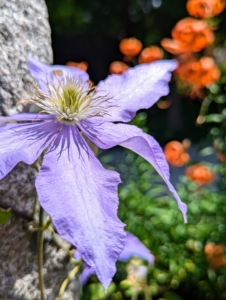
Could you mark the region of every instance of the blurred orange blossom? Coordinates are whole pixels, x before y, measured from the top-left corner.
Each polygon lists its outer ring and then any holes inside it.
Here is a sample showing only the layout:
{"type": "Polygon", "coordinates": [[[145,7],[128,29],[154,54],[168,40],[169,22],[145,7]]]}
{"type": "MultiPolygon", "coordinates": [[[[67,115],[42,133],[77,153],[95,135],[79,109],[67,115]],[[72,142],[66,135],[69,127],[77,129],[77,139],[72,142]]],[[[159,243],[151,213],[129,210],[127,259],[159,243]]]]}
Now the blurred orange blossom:
{"type": "Polygon", "coordinates": [[[190,166],[185,170],[185,174],[191,181],[195,181],[198,184],[207,184],[211,183],[214,179],[215,175],[214,174],[210,169],[205,166],[201,164],[196,164],[191,166],[190,166]]]}
{"type": "Polygon", "coordinates": [[[198,88],[201,88],[206,87],[211,84],[217,81],[220,77],[220,71],[216,65],[213,59],[213,58],[204,56],[199,60],[192,60],[186,63],[181,63],[176,70],[175,73],[179,78],[188,83],[198,88]]]}
{"type": "Polygon", "coordinates": [[[204,252],[206,255],[207,260],[212,268],[217,269],[221,267],[225,267],[226,265],[226,259],[224,255],[224,246],[222,245],[216,245],[213,243],[207,243],[204,248],[204,252]]]}
{"type": "Polygon", "coordinates": [[[162,47],[167,51],[173,54],[180,54],[188,51],[197,52],[203,49],[212,43],[214,39],[214,35],[208,25],[206,21],[202,20],[197,20],[193,18],[188,17],[179,21],[173,29],[172,34],[173,39],[164,38],[161,42],[162,47]]]}
{"type": "Polygon", "coordinates": [[[162,49],[160,47],[154,46],[150,46],[145,48],[144,48],[140,54],[138,60],[140,64],[143,63],[149,63],[153,61],[162,59],[164,54],[162,49]]]}
{"type": "Polygon", "coordinates": [[[183,165],[189,161],[189,154],[184,151],[186,151],[186,147],[181,143],[177,141],[172,141],[168,143],[167,143],[164,149],[164,153],[167,161],[170,165],[177,167],[183,166],[183,165]]]}
{"type": "Polygon", "coordinates": [[[119,45],[120,52],[125,55],[128,56],[135,56],[139,54],[142,48],[142,44],[141,41],[140,41],[134,37],[130,38],[126,38],[122,40],[121,41],[119,45]]]}
{"type": "Polygon", "coordinates": [[[87,71],[89,65],[88,64],[86,61],[78,62],[77,62],[70,61],[66,63],[67,66],[74,67],[78,68],[84,71],[87,71]]]}
{"type": "Polygon", "coordinates": [[[111,63],[109,67],[109,70],[110,74],[121,74],[125,72],[129,67],[128,65],[120,61],[115,61],[111,63]]]}
{"type": "Polygon", "coordinates": [[[214,148],[216,152],[218,158],[221,162],[226,163],[226,152],[219,148],[217,141],[217,139],[214,143],[214,148]]]}
{"type": "Polygon", "coordinates": [[[186,5],[188,13],[192,16],[204,19],[213,17],[216,15],[217,15],[223,11],[226,3],[225,0],[189,0],[186,5]]]}
{"type": "Polygon", "coordinates": [[[217,156],[221,162],[226,163],[226,153],[217,152],[217,156]]]}

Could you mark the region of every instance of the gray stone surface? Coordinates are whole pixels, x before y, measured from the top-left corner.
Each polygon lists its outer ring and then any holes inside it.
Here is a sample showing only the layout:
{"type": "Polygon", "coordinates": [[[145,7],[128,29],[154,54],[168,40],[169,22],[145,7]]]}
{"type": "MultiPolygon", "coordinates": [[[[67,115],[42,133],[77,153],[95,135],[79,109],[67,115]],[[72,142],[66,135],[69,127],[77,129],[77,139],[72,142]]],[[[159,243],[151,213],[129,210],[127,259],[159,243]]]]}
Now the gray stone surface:
{"type": "Polygon", "coordinates": [[[28,83],[31,82],[27,67],[27,58],[29,55],[48,63],[52,63],[52,55],[50,31],[46,6],[43,0],[0,0],[0,43],[1,47],[0,56],[0,112],[6,115],[11,113],[16,110],[15,104],[22,98],[27,96],[24,91],[28,88],[28,83]]]}
{"type": "MultiPolygon", "coordinates": [[[[28,230],[29,225],[28,220],[17,216],[13,216],[10,222],[0,227],[0,235],[1,239],[0,256],[1,267],[0,272],[0,299],[9,300],[40,300],[40,295],[38,285],[37,260],[37,231],[28,230]]],[[[43,274],[45,285],[45,294],[47,300],[52,300],[56,299],[60,287],[63,281],[67,276],[72,267],[70,264],[66,251],[57,248],[51,240],[46,237],[44,248],[44,255],[43,274]]],[[[78,292],[78,287],[75,279],[64,294],[61,300],[67,300],[76,299],[78,292]]],[[[70,246],[64,242],[64,247],[70,246]]]]}
{"type": "MultiPolygon", "coordinates": [[[[8,223],[0,226],[0,300],[40,300],[40,295],[38,285],[37,260],[37,230],[31,231],[32,212],[35,199],[35,194],[34,183],[36,174],[33,168],[20,163],[17,167],[0,182],[0,207],[6,208],[11,207],[13,211],[13,217],[8,223]]],[[[0,0],[0,115],[8,115],[21,110],[21,107],[17,107],[16,103],[23,98],[27,97],[26,90],[29,90],[29,84],[32,80],[29,74],[27,64],[27,59],[29,55],[47,63],[52,63],[52,54],[50,32],[47,9],[43,0],[0,0]]],[[[46,300],[52,300],[56,299],[59,288],[68,273],[72,268],[66,251],[59,249],[56,245],[50,238],[46,237],[44,244],[44,262],[43,269],[46,300]]],[[[78,299],[78,290],[77,281],[73,280],[61,299],[64,300],[71,300],[78,299]]]]}

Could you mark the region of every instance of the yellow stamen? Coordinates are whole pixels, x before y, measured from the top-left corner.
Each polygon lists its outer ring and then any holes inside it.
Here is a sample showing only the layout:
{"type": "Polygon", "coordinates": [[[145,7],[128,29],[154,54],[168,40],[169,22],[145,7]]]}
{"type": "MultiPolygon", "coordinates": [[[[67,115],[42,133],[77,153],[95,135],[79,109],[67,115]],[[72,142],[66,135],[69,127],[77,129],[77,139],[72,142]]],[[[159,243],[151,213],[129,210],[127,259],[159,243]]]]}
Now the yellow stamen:
{"type": "MultiPolygon", "coordinates": [[[[64,77],[62,82],[56,77],[53,84],[47,84],[49,92],[49,95],[44,95],[42,91],[35,86],[35,96],[27,100],[20,101],[20,103],[27,103],[34,104],[40,107],[42,112],[56,116],[57,121],[68,124],[78,124],[82,119],[96,117],[101,117],[104,115],[108,114],[108,110],[113,106],[110,103],[110,98],[106,96],[98,96],[94,87],[88,83],[72,77],[64,77]]],[[[58,69],[54,71],[54,75],[59,75],[58,69]]]]}

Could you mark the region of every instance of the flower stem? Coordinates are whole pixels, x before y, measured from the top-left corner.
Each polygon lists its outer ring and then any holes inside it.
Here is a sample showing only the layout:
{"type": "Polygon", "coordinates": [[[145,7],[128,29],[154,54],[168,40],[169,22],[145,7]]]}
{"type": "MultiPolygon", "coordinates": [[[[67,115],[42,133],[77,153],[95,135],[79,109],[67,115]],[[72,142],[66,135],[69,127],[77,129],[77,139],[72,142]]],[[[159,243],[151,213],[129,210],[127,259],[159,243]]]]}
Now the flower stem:
{"type": "Polygon", "coordinates": [[[76,267],[72,269],[70,273],[69,273],[67,278],[65,279],[61,285],[58,295],[57,300],[61,300],[61,298],[63,294],[64,293],[67,286],[70,282],[73,278],[74,279],[75,276],[79,270],[79,265],[76,266],[76,267]]]}
{"type": "Polygon", "coordinates": [[[43,240],[44,232],[43,228],[44,212],[43,208],[40,205],[39,218],[39,222],[38,241],[38,271],[39,281],[39,285],[41,300],[45,300],[44,285],[42,270],[43,262],[43,240]]]}
{"type": "Polygon", "coordinates": [[[57,239],[53,228],[50,226],[46,227],[45,225],[45,227],[51,234],[52,238],[56,245],[58,247],[62,249],[71,257],[73,257],[73,252],[68,249],[61,244],[57,239]]]}
{"type": "Polygon", "coordinates": [[[132,296],[131,300],[137,300],[138,298],[138,292],[134,292],[132,296]]]}
{"type": "Polygon", "coordinates": [[[144,288],[144,292],[145,300],[152,300],[152,296],[149,292],[148,290],[148,286],[145,286],[144,288]]]}
{"type": "Polygon", "coordinates": [[[36,194],[33,206],[32,210],[32,214],[31,215],[34,220],[34,218],[36,213],[36,209],[38,201],[38,199],[37,192],[36,194]]]}

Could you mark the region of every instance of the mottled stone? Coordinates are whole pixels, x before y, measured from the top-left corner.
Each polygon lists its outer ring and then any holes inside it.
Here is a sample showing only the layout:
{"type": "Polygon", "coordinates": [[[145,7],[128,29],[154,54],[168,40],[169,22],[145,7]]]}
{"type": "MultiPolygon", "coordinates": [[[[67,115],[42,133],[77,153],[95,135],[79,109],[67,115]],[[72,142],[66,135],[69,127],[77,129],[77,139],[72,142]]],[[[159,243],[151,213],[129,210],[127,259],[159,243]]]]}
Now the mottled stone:
{"type": "Polygon", "coordinates": [[[27,97],[25,92],[28,88],[31,78],[28,72],[27,61],[28,56],[35,57],[45,62],[50,63],[52,62],[52,55],[50,31],[46,6],[43,0],[36,0],[32,1],[28,0],[0,0],[0,43],[1,47],[0,56],[0,113],[5,115],[10,114],[16,110],[15,104],[22,98],[27,97]]]}
{"type": "Polygon", "coordinates": [[[32,212],[36,195],[34,184],[35,178],[35,173],[34,169],[30,166],[21,163],[16,166],[13,171],[0,181],[0,207],[7,208],[12,206],[15,213],[23,215],[29,219],[29,215],[31,217],[32,212]]]}
{"type": "MultiPolygon", "coordinates": [[[[0,181],[0,207],[6,208],[11,207],[13,212],[11,220],[6,224],[0,226],[0,300],[40,300],[40,292],[38,287],[37,256],[37,231],[34,227],[33,214],[33,210],[36,194],[34,186],[36,171],[30,166],[21,163],[16,166],[13,171],[0,181]]],[[[0,54],[0,115],[9,115],[22,109],[22,108],[15,105],[20,99],[28,97],[29,84],[33,81],[28,72],[27,59],[29,55],[42,61],[48,63],[52,63],[52,54],[50,32],[47,9],[43,0],[0,0],[0,43],[1,47],[0,54]]],[[[69,262],[69,258],[66,251],[56,246],[55,242],[46,233],[44,244],[44,256],[43,273],[44,279],[46,300],[52,300],[56,299],[61,284],[73,267],[69,262]]],[[[78,284],[75,279],[69,285],[61,300],[73,300],[78,299],[78,284]]],[[[66,242],[61,241],[65,247],[71,247],[66,242]]]]}
{"type": "MultiPolygon", "coordinates": [[[[0,227],[0,238],[1,242],[0,253],[0,260],[1,264],[0,273],[0,299],[5,300],[40,300],[40,293],[38,287],[37,256],[37,231],[28,231],[28,220],[14,216],[13,216],[8,223],[0,227]]],[[[72,268],[66,251],[57,248],[53,241],[45,238],[44,251],[43,275],[45,286],[45,292],[46,300],[52,300],[56,299],[61,285],[64,280],[72,268]]],[[[61,299],[70,300],[78,299],[78,284],[76,280],[74,280],[61,299]]],[[[64,247],[70,246],[64,242],[61,242],[64,243],[64,247]]]]}

